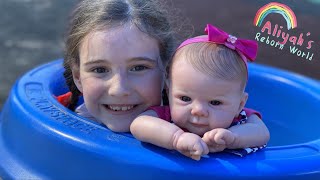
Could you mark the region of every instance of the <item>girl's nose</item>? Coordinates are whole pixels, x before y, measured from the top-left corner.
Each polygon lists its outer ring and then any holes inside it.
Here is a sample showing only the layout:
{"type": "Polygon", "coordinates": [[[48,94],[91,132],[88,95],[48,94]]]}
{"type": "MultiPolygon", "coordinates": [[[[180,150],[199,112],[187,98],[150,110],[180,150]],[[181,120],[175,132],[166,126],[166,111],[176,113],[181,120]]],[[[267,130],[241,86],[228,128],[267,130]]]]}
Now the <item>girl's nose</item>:
{"type": "Polygon", "coordinates": [[[117,73],[110,79],[111,83],[109,85],[109,95],[114,96],[119,96],[117,97],[126,96],[130,95],[130,87],[129,83],[128,78],[124,73],[117,73]]]}
{"type": "Polygon", "coordinates": [[[206,105],[199,103],[195,103],[192,107],[191,113],[193,116],[206,117],[209,115],[208,110],[206,106],[206,105]]]}

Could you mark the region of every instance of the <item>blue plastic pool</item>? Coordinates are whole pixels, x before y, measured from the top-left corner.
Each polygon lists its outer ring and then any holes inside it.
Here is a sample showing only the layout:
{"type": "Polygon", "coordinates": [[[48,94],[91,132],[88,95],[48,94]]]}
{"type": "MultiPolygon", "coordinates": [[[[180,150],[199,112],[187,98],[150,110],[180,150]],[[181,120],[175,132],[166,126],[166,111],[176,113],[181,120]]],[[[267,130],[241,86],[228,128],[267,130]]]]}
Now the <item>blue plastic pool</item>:
{"type": "Polygon", "coordinates": [[[137,141],[130,134],[122,133],[115,133],[95,123],[78,116],[61,105],[56,101],[53,95],[61,94],[67,91],[62,75],[63,69],[61,60],[57,60],[36,68],[21,77],[14,85],[0,115],[0,176],[4,179],[140,179],[200,179],[204,178],[233,179],[293,178],[312,179],[320,177],[320,84],[314,80],[281,70],[256,64],[249,64],[249,82],[247,90],[250,96],[247,107],[253,108],[261,112],[265,121],[271,132],[271,140],[266,149],[243,158],[223,153],[212,154],[198,162],[185,157],[174,151],[170,151],[137,141]]]}

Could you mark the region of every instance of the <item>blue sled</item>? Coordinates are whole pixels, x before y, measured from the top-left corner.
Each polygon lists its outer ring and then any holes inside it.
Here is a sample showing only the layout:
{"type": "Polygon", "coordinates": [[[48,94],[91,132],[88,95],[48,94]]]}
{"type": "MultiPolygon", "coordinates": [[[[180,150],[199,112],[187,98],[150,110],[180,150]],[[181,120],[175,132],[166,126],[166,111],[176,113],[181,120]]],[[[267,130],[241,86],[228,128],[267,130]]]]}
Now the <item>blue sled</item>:
{"type": "Polygon", "coordinates": [[[320,83],[299,75],[273,68],[255,64],[249,64],[249,82],[247,90],[250,96],[247,107],[255,109],[262,113],[264,121],[270,129],[271,140],[267,148],[242,158],[237,156],[224,153],[211,154],[197,162],[185,157],[177,152],[164,149],[138,141],[128,133],[115,133],[96,123],[85,119],[64,107],[56,101],[54,95],[59,95],[67,91],[63,76],[62,60],[60,59],[36,68],[27,73],[16,82],[0,114],[0,176],[4,179],[119,179],[127,180],[132,179],[185,179],[253,179],[319,179],[320,175],[320,83]]]}

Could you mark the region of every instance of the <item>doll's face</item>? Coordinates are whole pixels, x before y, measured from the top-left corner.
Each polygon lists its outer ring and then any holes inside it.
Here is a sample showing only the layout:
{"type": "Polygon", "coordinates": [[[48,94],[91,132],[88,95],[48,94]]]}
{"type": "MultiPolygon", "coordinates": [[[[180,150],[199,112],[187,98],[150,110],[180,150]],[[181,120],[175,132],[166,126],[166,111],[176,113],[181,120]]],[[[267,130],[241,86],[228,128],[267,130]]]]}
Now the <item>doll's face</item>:
{"type": "Polygon", "coordinates": [[[170,79],[168,84],[169,90],[169,98],[172,121],[178,126],[198,135],[201,136],[206,132],[216,128],[228,128],[231,124],[234,118],[238,116],[244,105],[247,98],[247,94],[243,92],[240,81],[228,81],[219,79],[205,74],[193,68],[193,66],[188,62],[182,59],[174,62],[171,68],[172,68],[170,79]]]}
{"type": "Polygon", "coordinates": [[[123,26],[114,28],[103,31],[94,32],[88,35],[81,44],[80,51],[80,69],[73,69],[74,80],[79,90],[83,93],[84,101],[89,112],[100,122],[104,124],[113,131],[120,132],[125,132],[129,131],[130,124],[137,116],[151,106],[160,105],[161,101],[161,94],[164,77],[160,67],[162,66],[157,41],[143,33],[133,25],[125,25],[123,26]]]}

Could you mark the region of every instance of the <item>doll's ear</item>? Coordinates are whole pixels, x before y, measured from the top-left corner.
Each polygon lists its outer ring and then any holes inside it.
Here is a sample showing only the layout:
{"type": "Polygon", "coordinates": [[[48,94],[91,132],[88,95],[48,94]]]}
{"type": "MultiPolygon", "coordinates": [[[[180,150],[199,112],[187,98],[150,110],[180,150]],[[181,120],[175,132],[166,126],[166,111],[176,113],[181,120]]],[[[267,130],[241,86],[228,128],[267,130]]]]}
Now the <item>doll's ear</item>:
{"type": "Polygon", "coordinates": [[[81,93],[83,92],[82,84],[80,76],[80,68],[75,65],[73,65],[71,69],[72,69],[72,72],[73,80],[76,86],[81,93]]]}
{"type": "Polygon", "coordinates": [[[242,111],[247,101],[248,97],[248,93],[244,92],[243,92],[240,102],[238,112],[238,114],[242,111]]]}

